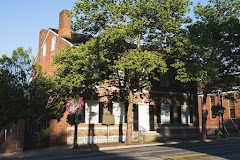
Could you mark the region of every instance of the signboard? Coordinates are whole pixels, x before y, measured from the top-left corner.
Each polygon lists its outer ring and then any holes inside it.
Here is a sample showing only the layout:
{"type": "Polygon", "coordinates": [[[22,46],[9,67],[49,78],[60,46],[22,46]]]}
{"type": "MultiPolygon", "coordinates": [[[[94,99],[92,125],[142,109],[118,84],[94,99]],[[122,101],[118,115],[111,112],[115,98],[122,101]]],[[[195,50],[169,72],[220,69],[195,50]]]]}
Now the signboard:
{"type": "Polygon", "coordinates": [[[85,123],[94,124],[98,123],[99,121],[99,104],[97,100],[87,100],[85,106],[85,123]]]}
{"type": "Polygon", "coordinates": [[[115,123],[114,116],[115,115],[109,114],[103,114],[102,124],[109,125],[113,125],[115,123]]]}
{"type": "Polygon", "coordinates": [[[169,124],[170,122],[170,105],[168,104],[162,104],[161,107],[161,123],[165,124],[169,124]]]}

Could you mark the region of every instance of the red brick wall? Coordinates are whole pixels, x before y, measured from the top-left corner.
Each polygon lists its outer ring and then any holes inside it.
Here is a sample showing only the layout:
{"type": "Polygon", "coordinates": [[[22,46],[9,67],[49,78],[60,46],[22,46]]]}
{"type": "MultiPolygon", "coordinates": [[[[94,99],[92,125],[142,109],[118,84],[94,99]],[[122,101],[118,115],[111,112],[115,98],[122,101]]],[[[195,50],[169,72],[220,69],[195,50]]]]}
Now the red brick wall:
{"type": "Polygon", "coordinates": [[[55,119],[50,120],[49,126],[50,130],[49,145],[49,146],[66,145],[67,143],[67,127],[70,126],[67,122],[67,117],[68,113],[66,111],[63,116],[60,120],[59,122],[55,119]]]}
{"type": "MultiPolygon", "coordinates": [[[[230,118],[229,99],[223,98],[222,104],[225,109],[224,116],[224,124],[227,129],[228,132],[231,133],[238,132],[237,128],[240,129],[240,102],[239,95],[238,93],[234,93],[235,103],[235,115],[236,117],[232,119],[230,118]],[[236,128],[235,126],[236,124],[236,128]]],[[[222,125],[221,116],[217,116],[216,118],[212,118],[211,113],[211,102],[210,97],[213,96],[215,97],[215,104],[220,104],[220,100],[219,96],[215,95],[208,95],[206,103],[206,107],[208,111],[207,122],[206,121],[207,131],[215,130],[219,128],[219,125],[221,129],[222,127],[222,125]]],[[[202,101],[203,97],[199,96],[198,98],[199,114],[199,122],[200,130],[201,132],[202,120],[202,101]]],[[[223,93],[223,97],[227,95],[226,93],[223,93]]]]}
{"type": "Polygon", "coordinates": [[[6,153],[19,152],[23,151],[24,145],[24,140],[25,124],[25,120],[18,120],[18,122],[16,123],[12,122],[7,125],[7,126],[2,128],[0,131],[0,153],[6,153]],[[5,132],[5,128],[7,130],[6,139],[4,139],[5,132]],[[12,133],[9,132],[12,131],[12,133]]]}
{"type": "MultiPolygon", "coordinates": [[[[61,51],[62,51],[62,49],[67,47],[68,43],[61,39],[63,38],[59,37],[58,35],[56,39],[56,45],[55,50],[51,51],[52,42],[52,38],[56,37],[50,30],[45,40],[43,45],[41,45],[40,46],[38,56],[36,62],[36,63],[41,65],[44,72],[45,70],[48,76],[52,76],[55,69],[55,67],[50,65],[50,64],[52,61],[53,55],[61,51]],[[43,46],[45,43],[46,45],[46,55],[47,56],[43,57],[43,46]]],[[[41,41],[41,37],[40,36],[39,41],[41,41]]]]}

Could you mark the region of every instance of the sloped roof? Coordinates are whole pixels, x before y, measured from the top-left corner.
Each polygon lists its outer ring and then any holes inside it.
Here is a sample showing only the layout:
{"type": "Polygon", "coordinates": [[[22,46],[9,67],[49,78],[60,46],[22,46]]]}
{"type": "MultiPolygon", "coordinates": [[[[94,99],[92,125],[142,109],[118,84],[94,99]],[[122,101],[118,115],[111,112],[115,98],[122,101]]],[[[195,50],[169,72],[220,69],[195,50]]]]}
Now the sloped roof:
{"type": "Polygon", "coordinates": [[[50,28],[49,29],[51,30],[58,34],[58,29],[50,28]]]}
{"type": "Polygon", "coordinates": [[[74,45],[78,45],[80,43],[84,43],[89,40],[92,36],[87,35],[83,34],[76,33],[72,33],[71,38],[72,39],[64,37],[65,39],[74,45]]]}
{"type": "MultiPolygon", "coordinates": [[[[86,43],[84,42],[88,41],[91,36],[83,34],[76,33],[72,33],[71,38],[62,37],[74,45],[78,45],[80,43],[86,43]]],[[[58,29],[50,28],[49,29],[51,30],[57,34],[58,34],[59,30],[58,29]]]]}

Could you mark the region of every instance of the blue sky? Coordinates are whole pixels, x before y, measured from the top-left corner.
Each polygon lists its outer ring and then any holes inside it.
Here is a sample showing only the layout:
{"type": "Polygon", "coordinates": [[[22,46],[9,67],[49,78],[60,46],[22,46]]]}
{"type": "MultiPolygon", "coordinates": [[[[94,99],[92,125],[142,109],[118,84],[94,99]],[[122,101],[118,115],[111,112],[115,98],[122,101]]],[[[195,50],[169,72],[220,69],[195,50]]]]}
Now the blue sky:
{"type": "MultiPolygon", "coordinates": [[[[36,57],[38,50],[38,43],[39,33],[41,29],[58,28],[58,17],[60,12],[64,9],[71,10],[77,0],[0,0],[0,57],[5,53],[9,56],[11,55],[13,50],[21,46],[25,49],[32,48],[32,55],[36,57]]],[[[193,0],[195,4],[200,1],[204,4],[206,4],[207,0],[193,0]]]]}

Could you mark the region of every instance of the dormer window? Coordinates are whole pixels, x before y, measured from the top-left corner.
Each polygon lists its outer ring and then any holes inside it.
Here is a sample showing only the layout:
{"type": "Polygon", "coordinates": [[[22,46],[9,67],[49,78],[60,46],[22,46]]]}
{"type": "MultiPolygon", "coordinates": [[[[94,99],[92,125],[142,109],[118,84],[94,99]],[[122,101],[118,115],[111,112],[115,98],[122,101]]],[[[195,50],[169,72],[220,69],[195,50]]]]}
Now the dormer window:
{"type": "Polygon", "coordinates": [[[46,44],[44,44],[43,49],[43,57],[47,56],[46,55],[46,44]]]}
{"type": "Polygon", "coordinates": [[[53,39],[52,37],[52,42],[51,51],[54,51],[55,50],[56,42],[56,37],[54,37],[53,39]]]}

